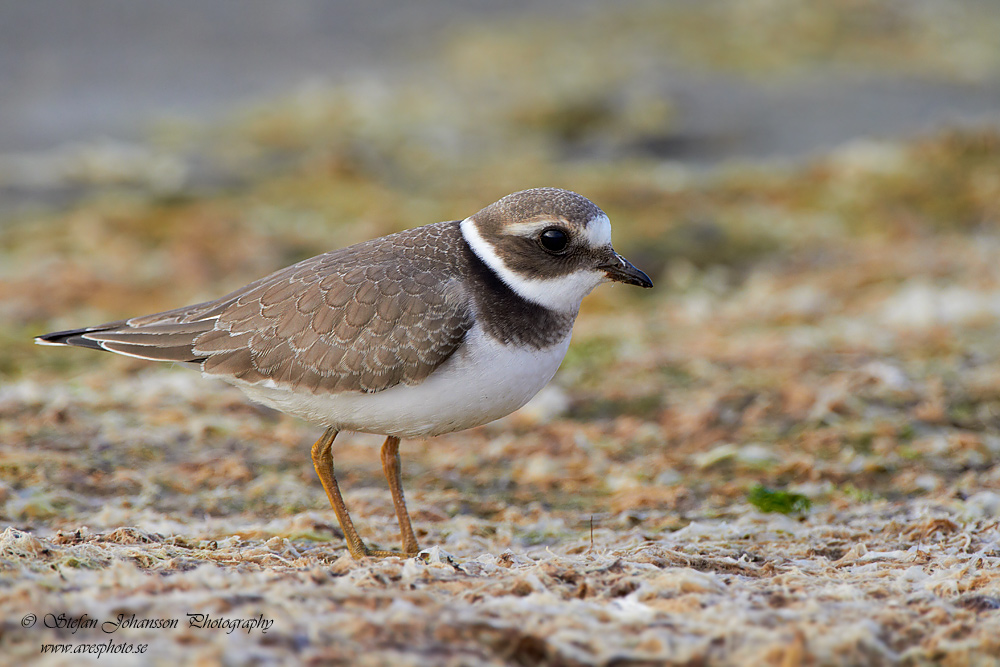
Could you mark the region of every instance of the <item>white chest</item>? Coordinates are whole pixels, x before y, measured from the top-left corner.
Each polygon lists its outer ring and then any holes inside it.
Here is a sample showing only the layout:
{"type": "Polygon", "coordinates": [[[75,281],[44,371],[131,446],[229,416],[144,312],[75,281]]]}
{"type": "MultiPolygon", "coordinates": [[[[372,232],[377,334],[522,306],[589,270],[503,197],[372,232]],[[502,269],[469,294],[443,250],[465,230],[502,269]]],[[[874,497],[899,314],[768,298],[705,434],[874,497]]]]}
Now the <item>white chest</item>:
{"type": "Polygon", "coordinates": [[[460,349],[422,382],[416,385],[399,385],[377,393],[346,392],[333,394],[296,393],[276,386],[235,382],[251,399],[314,423],[336,429],[406,437],[420,437],[456,431],[487,423],[519,409],[552,379],[567,351],[570,339],[568,333],[562,342],[541,350],[506,346],[485,335],[477,325],[469,333],[460,349]]]}

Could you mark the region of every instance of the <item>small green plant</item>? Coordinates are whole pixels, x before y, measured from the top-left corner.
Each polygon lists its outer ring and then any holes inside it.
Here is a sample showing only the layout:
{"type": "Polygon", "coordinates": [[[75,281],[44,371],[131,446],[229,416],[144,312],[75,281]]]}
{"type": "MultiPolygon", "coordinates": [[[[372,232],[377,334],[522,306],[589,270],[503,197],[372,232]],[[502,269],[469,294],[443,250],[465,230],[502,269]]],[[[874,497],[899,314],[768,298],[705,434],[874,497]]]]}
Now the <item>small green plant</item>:
{"type": "Polygon", "coordinates": [[[748,501],[761,512],[769,513],[776,512],[784,514],[801,513],[807,512],[811,506],[811,501],[806,496],[781,490],[771,489],[757,483],[750,491],[748,495],[748,501]]]}
{"type": "Polygon", "coordinates": [[[841,486],[840,489],[847,497],[858,502],[865,503],[871,502],[877,498],[876,494],[873,491],[859,488],[850,483],[848,483],[841,486]]]}

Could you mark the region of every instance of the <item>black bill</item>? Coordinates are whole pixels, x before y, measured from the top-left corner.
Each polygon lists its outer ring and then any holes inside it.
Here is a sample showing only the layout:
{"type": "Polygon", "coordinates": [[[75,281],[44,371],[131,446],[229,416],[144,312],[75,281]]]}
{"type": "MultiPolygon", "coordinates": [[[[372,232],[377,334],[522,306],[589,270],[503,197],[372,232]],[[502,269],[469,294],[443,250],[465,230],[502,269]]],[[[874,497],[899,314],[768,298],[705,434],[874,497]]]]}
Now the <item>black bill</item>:
{"type": "Polygon", "coordinates": [[[607,277],[611,280],[622,283],[640,286],[646,288],[651,288],[653,284],[649,277],[642,271],[636,267],[619,254],[615,253],[614,260],[610,263],[598,266],[598,270],[604,271],[607,277]]]}

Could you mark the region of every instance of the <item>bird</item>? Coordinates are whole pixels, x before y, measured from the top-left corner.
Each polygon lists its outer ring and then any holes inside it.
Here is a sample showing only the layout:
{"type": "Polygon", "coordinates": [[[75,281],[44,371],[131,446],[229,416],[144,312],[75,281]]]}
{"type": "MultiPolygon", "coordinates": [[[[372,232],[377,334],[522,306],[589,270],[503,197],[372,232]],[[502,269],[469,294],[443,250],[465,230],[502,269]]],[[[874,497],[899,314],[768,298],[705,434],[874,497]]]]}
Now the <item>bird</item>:
{"type": "Polygon", "coordinates": [[[321,254],[280,270],[217,299],[180,308],[36,337],[37,344],[85,347],[143,359],[179,363],[238,387],[250,399],[326,429],[310,450],[313,463],[353,558],[411,556],[420,553],[403,494],[399,445],[402,438],[421,438],[472,428],[503,417],[523,406],[552,379],[567,351],[582,299],[600,284],[610,281],[651,288],[652,280],[612,248],[610,217],[586,197],[560,188],[535,188],[509,194],[465,219],[428,224],[321,254]],[[353,524],[336,479],[332,445],[341,430],[385,435],[380,454],[400,530],[401,551],[373,549],[366,545],[353,524]]]}

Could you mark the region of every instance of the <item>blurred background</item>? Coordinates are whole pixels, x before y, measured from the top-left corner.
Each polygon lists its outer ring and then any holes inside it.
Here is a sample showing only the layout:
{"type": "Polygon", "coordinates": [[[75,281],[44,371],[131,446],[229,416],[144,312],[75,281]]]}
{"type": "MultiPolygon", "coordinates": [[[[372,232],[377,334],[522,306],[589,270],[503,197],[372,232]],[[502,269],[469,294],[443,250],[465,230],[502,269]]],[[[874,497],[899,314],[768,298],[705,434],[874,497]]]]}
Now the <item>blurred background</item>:
{"type": "MultiPolygon", "coordinates": [[[[99,0],[87,4],[0,2],[0,87],[0,151],[36,151],[103,136],[135,140],[152,121],[217,119],[246,105],[308,89],[353,84],[395,89],[408,83],[467,94],[462,107],[558,104],[572,104],[578,116],[562,118],[583,155],[610,157],[636,153],[699,162],[808,153],[862,135],[898,135],[956,122],[996,117],[1000,99],[997,81],[996,7],[988,1],[846,1],[811,3],[786,0],[659,2],[433,0],[404,6],[383,0],[365,3],[295,0],[284,3],[180,0],[169,4],[99,0]],[[642,116],[632,135],[598,145],[594,127],[626,114],[642,116]]],[[[555,115],[567,109],[541,107],[535,112],[555,115]]]]}
{"type": "Polygon", "coordinates": [[[953,123],[997,118],[999,102],[996,5],[987,1],[896,1],[842,0],[814,3],[786,0],[659,2],[433,0],[403,7],[386,0],[364,3],[293,0],[284,3],[181,0],[168,4],[97,0],[88,4],[0,2],[0,152],[49,150],[72,141],[141,139],[151,123],[175,120],[203,122],[266,100],[344,87],[422,93],[469,122],[489,113],[511,112],[525,124],[556,132],[570,156],[609,158],[640,155],[705,164],[728,159],[804,155],[861,136],[899,136],[953,123]]]}

